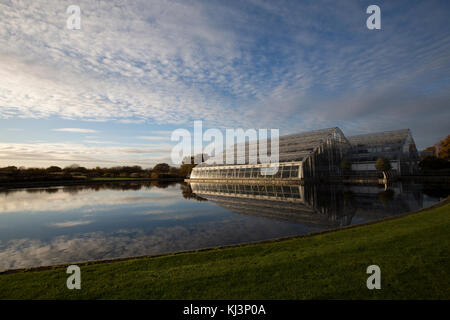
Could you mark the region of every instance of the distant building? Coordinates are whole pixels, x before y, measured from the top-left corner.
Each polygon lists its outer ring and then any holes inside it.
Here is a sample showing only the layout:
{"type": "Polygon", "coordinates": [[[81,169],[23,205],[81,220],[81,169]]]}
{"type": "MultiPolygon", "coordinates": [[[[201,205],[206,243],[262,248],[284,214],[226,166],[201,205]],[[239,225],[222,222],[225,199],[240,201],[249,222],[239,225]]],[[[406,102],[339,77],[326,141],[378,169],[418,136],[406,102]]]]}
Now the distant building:
{"type": "Polygon", "coordinates": [[[415,173],[418,168],[418,161],[419,157],[415,143],[409,129],[389,131],[352,136],[348,138],[351,145],[351,150],[348,158],[352,164],[352,171],[357,172],[376,172],[375,166],[376,160],[380,157],[390,160],[392,166],[392,170],[396,171],[399,175],[406,175],[415,173]]]}

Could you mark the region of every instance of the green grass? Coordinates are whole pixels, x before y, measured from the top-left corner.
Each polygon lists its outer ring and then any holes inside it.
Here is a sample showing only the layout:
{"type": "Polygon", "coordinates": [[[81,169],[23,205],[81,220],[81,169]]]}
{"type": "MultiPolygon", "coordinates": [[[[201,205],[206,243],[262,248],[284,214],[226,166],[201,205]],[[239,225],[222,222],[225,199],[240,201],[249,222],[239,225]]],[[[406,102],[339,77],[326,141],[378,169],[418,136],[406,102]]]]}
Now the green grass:
{"type": "Polygon", "coordinates": [[[307,237],[227,248],[95,264],[81,265],[82,290],[67,290],[66,285],[67,275],[63,266],[41,271],[22,271],[0,275],[0,298],[5,299],[446,299],[450,299],[449,263],[450,203],[443,206],[404,217],[349,229],[307,237]],[[381,290],[368,290],[366,286],[366,267],[373,264],[379,265],[381,269],[381,290]]]}

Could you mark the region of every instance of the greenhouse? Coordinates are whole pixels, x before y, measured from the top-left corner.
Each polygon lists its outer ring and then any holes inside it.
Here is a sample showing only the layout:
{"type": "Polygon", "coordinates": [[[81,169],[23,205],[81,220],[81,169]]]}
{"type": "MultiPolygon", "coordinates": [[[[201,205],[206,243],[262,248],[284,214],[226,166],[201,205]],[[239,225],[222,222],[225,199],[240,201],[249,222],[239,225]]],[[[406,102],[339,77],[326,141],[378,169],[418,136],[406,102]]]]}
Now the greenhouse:
{"type": "MultiPolygon", "coordinates": [[[[342,170],[340,166],[343,160],[350,160],[353,174],[366,175],[375,175],[377,171],[375,167],[376,160],[380,157],[388,159],[392,167],[392,172],[400,175],[413,174],[417,171],[419,157],[414,140],[409,129],[390,131],[352,136],[347,139],[338,127],[283,136],[279,137],[279,155],[277,163],[264,163],[259,157],[254,161],[250,161],[261,147],[260,141],[253,143],[245,142],[241,156],[237,156],[238,144],[220,154],[216,157],[200,164],[193,169],[189,180],[211,182],[211,180],[230,181],[250,180],[269,181],[297,181],[319,180],[323,178],[342,177],[342,170]],[[220,164],[229,158],[233,160],[233,164],[220,164]],[[270,171],[275,166],[278,170],[270,171]],[[228,153],[232,153],[231,157],[228,153]]],[[[271,147],[270,138],[263,145],[269,151],[271,147]]]]}
{"type": "MultiPolygon", "coordinates": [[[[341,175],[340,163],[351,146],[339,127],[283,136],[279,138],[279,160],[276,164],[264,163],[259,156],[253,164],[250,160],[252,154],[256,154],[255,149],[261,148],[260,142],[244,144],[244,151],[241,157],[237,157],[238,144],[214,158],[200,164],[192,170],[190,180],[239,180],[243,179],[268,180],[304,180],[341,175]],[[227,157],[234,159],[234,164],[222,164],[227,157]],[[275,164],[278,170],[271,171],[275,164]],[[230,156],[229,152],[234,153],[230,156]]],[[[268,151],[271,149],[271,143],[269,138],[265,143],[268,151]]]]}
{"type": "Polygon", "coordinates": [[[376,171],[375,165],[377,158],[382,157],[388,159],[390,162],[393,170],[400,175],[413,174],[417,169],[419,157],[415,143],[409,129],[390,131],[358,135],[347,138],[351,144],[351,151],[348,158],[352,164],[352,171],[359,172],[368,174],[376,171]]]}

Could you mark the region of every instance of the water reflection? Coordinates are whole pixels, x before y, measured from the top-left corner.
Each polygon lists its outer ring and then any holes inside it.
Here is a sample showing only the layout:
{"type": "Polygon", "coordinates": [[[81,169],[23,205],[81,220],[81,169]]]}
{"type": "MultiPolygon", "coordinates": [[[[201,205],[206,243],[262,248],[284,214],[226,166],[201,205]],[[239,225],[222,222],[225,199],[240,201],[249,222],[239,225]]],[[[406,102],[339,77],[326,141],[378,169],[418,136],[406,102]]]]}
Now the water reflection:
{"type": "Polygon", "coordinates": [[[447,191],[438,191],[427,186],[397,184],[387,189],[371,186],[272,186],[154,183],[108,183],[79,186],[71,186],[0,191],[0,269],[15,268],[90,260],[136,256],[242,243],[303,234],[381,218],[415,210],[432,203],[447,195],[447,191]]]}
{"type": "Polygon", "coordinates": [[[240,214],[251,215],[302,224],[326,227],[333,226],[342,226],[350,224],[356,209],[344,196],[344,192],[341,187],[335,186],[269,185],[220,184],[192,183],[191,185],[194,193],[232,211],[240,214]]]}
{"type": "MultiPolygon", "coordinates": [[[[439,199],[434,192],[432,197],[425,195],[422,185],[403,185],[399,183],[385,188],[381,186],[347,185],[260,185],[191,183],[192,189],[194,193],[234,212],[241,214],[261,216],[266,218],[282,220],[309,225],[319,225],[323,227],[338,226],[344,226],[359,222],[380,219],[420,209],[424,206],[424,194],[426,199],[425,202],[433,203],[439,199]]],[[[442,195],[449,193],[442,192],[442,188],[438,188],[442,195]]],[[[428,186],[427,191],[434,190],[428,186]]]]}
{"type": "Polygon", "coordinates": [[[147,194],[151,189],[153,195],[159,195],[158,199],[152,198],[152,201],[166,202],[171,203],[172,199],[169,193],[157,190],[168,188],[169,185],[175,186],[177,184],[169,183],[148,182],[146,183],[106,183],[100,184],[68,186],[45,188],[36,188],[5,190],[0,191],[0,214],[19,212],[24,213],[31,213],[47,211],[64,211],[78,209],[83,210],[88,207],[97,208],[103,206],[121,205],[137,203],[145,203],[149,201],[147,194]],[[120,191],[120,197],[118,192],[111,191],[120,191]]]}

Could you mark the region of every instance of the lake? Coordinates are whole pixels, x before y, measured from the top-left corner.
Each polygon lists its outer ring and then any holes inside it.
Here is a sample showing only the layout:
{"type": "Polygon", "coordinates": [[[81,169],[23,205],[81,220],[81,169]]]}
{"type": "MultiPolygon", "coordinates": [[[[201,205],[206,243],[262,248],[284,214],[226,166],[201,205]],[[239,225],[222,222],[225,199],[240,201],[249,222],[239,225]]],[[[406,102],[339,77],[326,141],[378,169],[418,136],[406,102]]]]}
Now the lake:
{"type": "Polygon", "coordinates": [[[145,183],[109,183],[92,185],[21,189],[0,191],[0,270],[104,259],[119,258],[166,253],[252,242],[305,234],[381,219],[413,211],[432,204],[444,198],[448,192],[440,187],[398,183],[388,187],[376,186],[261,186],[174,183],[173,184],[145,183]]]}

